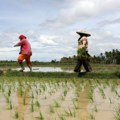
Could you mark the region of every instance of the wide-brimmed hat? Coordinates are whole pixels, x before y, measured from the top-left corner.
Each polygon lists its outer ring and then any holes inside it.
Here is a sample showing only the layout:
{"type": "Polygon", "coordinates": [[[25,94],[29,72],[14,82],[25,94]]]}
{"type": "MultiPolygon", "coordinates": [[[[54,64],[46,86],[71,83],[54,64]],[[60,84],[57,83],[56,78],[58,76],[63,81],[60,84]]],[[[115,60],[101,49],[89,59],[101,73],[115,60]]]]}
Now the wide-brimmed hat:
{"type": "Polygon", "coordinates": [[[91,34],[83,30],[76,32],[78,34],[81,36],[85,35],[86,36],[88,37],[92,35],[91,34]]]}

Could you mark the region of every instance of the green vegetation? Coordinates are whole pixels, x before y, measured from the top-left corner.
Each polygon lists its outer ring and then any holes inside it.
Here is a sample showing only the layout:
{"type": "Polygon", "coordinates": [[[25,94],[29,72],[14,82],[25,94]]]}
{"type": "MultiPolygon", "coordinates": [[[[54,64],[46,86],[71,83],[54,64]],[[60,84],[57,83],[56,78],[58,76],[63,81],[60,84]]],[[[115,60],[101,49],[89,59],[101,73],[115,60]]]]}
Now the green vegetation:
{"type": "Polygon", "coordinates": [[[114,118],[115,116],[115,120],[120,120],[120,105],[118,105],[117,109],[116,107],[116,112],[114,118]]]}
{"type": "MultiPolygon", "coordinates": [[[[2,70],[0,78],[0,98],[4,104],[0,108],[1,111],[4,110],[5,114],[10,113],[9,119],[20,119],[22,118],[26,120],[36,119],[41,120],[45,120],[49,118],[51,120],[67,120],[71,119],[78,120],[79,118],[83,119],[82,113],[88,112],[85,118],[89,118],[91,120],[95,120],[96,114],[103,110],[109,112],[109,108],[101,108],[102,104],[106,103],[113,109],[110,111],[116,111],[113,114],[116,120],[119,120],[119,109],[114,110],[115,106],[113,105],[120,105],[114,102],[120,99],[120,92],[119,94],[120,86],[119,88],[120,82],[120,72],[119,70],[120,66],[112,64],[113,65],[109,65],[101,64],[103,65],[93,64],[93,72],[80,76],[76,73],[56,72],[23,72],[13,71],[7,68],[6,71],[2,70]]],[[[73,68],[74,65],[70,65],[69,68],[73,68]]],[[[63,68],[66,69],[67,65],[63,68]]]]}

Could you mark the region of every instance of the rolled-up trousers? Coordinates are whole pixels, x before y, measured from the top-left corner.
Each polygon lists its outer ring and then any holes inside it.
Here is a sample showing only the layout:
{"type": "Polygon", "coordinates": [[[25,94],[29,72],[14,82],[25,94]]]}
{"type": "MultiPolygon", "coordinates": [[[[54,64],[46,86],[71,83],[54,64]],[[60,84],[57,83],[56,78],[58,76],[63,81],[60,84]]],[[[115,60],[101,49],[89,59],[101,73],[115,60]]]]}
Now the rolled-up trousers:
{"type": "Polygon", "coordinates": [[[18,57],[18,61],[19,63],[23,62],[24,58],[25,59],[27,66],[31,67],[32,65],[31,61],[30,60],[31,55],[21,54],[20,53],[18,57]]]}
{"type": "Polygon", "coordinates": [[[74,72],[81,72],[81,66],[83,65],[87,73],[88,72],[92,71],[92,69],[88,59],[82,58],[78,58],[77,61],[77,63],[75,67],[74,72]]]}

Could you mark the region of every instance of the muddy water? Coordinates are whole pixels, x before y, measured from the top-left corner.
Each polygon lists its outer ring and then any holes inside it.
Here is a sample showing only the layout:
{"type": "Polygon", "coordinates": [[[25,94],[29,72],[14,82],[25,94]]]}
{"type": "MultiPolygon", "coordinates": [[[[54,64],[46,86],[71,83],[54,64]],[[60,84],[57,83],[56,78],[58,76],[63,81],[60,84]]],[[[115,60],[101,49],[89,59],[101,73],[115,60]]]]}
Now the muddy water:
{"type": "MultiPolygon", "coordinates": [[[[74,70],[70,70],[68,69],[69,70],[64,70],[60,67],[33,67],[32,70],[34,72],[65,72],[72,73],[73,71],[74,70]]],[[[25,72],[26,72],[30,71],[28,67],[25,67],[24,73],[25,72]]],[[[22,68],[15,68],[17,69],[12,69],[15,70],[19,71],[19,70],[22,68]]]]}
{"type": "Polygon", "coordinates": [[[16,94],[16,95],[18,103],[18,105],[17,109],[19,113],[20,117],[20,119],[23,119],[25,115],[25,112],[27,108],[30,101],[29,89],[27,87],[24,92],[24,96],[23,97],[19,94],[18,90],[16,94]]]}
{"type": "MultiPolygon", "coordinates": [[[[88,108],[92,113],[93,111],[94,116],[96,120],[114,120],[115,114],[115,110],[119,103],[120,103],[120,99],[119,99],[118,95],[115,94],[115,92],[111,92],[111,91],[110,87],[105,87],[107,88],[99,87],[104,90],[104,96],[101,92],[100,94],[100,90],[97,86],[97,88],[95,88],[93,96],[94,98],[94,103],[89,104],[88,108]]],[[[120,89],[120,87],[118,87],[118,92],[120,89]]]]}
{"type": "Polygon", "coordinates": [[[16,119],[15,116],[15,112],[17,111],[19,115],[19,120],[33,120],[40,119],[40,117],[44,117],[44,120],[58,120],[62,119],[69,120],[88,120],[92,119],[99,120],[114,120],[115,111],[116,105],[117,107],[119,103],[120,105],[119,91],[120,93],[120,87],[118,86],[113,90],[111,90],[111,86],[98,85],[94,87],[92,97],[93,95],[93,101],[90,100],[88,96],[91,88],[90,87],[85,85],[78,82],[77,84],[67,83],[62,82],[58,84],[56,83],[32,83],[22,84],[22,88],[24,93],[24,96],[21,96],[19,92],[19,84],[16,84],[15,89],[12,89],[12,93],[10,97],[9,97],[12,102],[13,109],[9,109],[9,103],[6,98],[8,91],[8,87],[4,87],[4,91],[0,90],[0,120],[12,120],[16,119]],[[40,106],[35,105],[37,100],[40,104],[40,106]],[[26,104],[24,104],[24,100],[23,102],[24,97],[26,98],[26,104]],[[31,108],[32,106],[31,106],[33,102],[33,108],[31,108]],[[81,84],[81,89],[80,87],[81,84]]]}

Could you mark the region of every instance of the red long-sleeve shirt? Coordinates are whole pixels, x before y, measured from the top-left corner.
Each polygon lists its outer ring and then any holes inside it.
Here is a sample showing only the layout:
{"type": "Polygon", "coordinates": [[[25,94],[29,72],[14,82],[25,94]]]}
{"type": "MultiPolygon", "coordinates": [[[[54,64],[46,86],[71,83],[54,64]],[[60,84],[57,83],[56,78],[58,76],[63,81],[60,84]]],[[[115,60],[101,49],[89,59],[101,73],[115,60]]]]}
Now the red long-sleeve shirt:
{"type": "Polygon", "coordinates": [[[22,39],[21,41],[16,44],[19,46],[21,46],[20,50],[20,54],[32,55],[31,45],[30,44],[28,40],[26,39],[22,39]]]}

